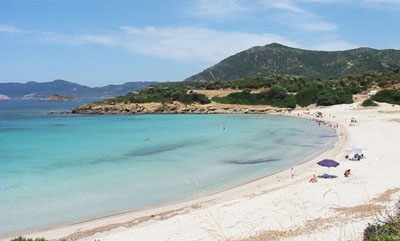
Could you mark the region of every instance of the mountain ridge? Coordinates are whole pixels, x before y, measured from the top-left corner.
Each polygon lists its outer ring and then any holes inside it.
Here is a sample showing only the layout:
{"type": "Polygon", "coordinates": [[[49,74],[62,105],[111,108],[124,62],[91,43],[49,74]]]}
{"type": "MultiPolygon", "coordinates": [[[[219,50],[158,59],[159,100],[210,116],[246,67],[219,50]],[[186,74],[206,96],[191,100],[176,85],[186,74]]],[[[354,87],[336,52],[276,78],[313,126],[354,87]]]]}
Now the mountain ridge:
{"type": "Polygon", "coordinates": [[[48,82],[39,82],[31,81],[24,83],[0,83],[0,94],[8,97],[12,99],[29,98],[47,98],[56,94],[73,98],[98,97],[113,97],[126,94],[132,91],[134,91],[159,82],[145,82],[147,81],[129,82],[119,85],[109,85],[101,87],[90,87],[59,79],[48,82]]]}
{"type": "Polygon", "coordinates": [[[333,51],[307,50],[289,47],[278,43],[274,43],[264,46],[255,46],[224,59],[215,65],[208,68],[197,74],[191,76],[183,81],[226,81],[235,80],[252,77],[262,77],[276,75],[295,75],[315,79],[323,79],[334,78],[340,76],[361,74],[370,71],[375,71],[384,73],[400,67],[400,50],[388,49],[380,50],[364,47],[342,51],[333,51]]]}

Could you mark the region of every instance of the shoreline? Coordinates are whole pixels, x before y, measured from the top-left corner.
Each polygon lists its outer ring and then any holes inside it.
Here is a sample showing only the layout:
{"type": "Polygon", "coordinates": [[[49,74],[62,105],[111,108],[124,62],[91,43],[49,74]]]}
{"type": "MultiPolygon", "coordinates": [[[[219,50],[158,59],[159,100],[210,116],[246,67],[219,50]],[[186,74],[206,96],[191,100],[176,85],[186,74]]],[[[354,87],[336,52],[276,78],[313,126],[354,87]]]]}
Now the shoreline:
{"type": "MultiPolygon", "coordinates": [[[[20,234],[25,237],[43,237],[49,240],[65,238],[69,240],[163,240],[169,238],[176,240],[216,240],[219,236],[231,239],[238,239],[256,235],[266,231],[294,240],[308,240],[334,239],[343,234],[347,240],[361,240],[360,236],[367,223],[377,214],[376,210],[368,216],[355,222],[354,217],[349,221],[349,216],[354,215],[354,208],[369,204],[381,205],[381,210],[392,205],[393,193],[400,193],[400,179],[390,174],[391,183],[384,181],[372,181],[367,177],[380,165],[374,161],[381,160],[388,161],[392,155],[398,159],[399,153],[393,140],[397,140],[394,131],[399,130],[400,108],[381,103],[378,108],[352,109],[356,104],[316,108],[310,112],[319,110],[330,115],[320,119],[326,122],[340,124],[337,129],[338,140],[332,148],[294,167],[296,175],[292,180],[287,169],[228,190],[205,196],[194,197],[190,200],[139,210],[134,210],[112,215],[27,233],[20,234]],[[307,182],[311,176],[327,170],[317,166],[316,162],[325,158],[334,158],[342,164],[329,172],[339,177],[329,180],[319,179],[317,184],[307,182]],[[374,117],[380,114],[393,116],[394,130],[388,133],[387,141],[377,134],[380,130],[373,130],[376,140],[365,135],[375,127],[370,122],[380,121],[378,127],[388,123],[387,119],[374,117]],[[359,144],[360,140],[367,140],[365,152],[367,159],[359,162],[344,160],[345,154],[351,154],[350,149],[359,144]],[[332,222],[321,230],[309,228],[305,229],[313,221],[322,221],[330,218],[332,222]],[[375,202],[371,201],[388,191],[392,193],[386,202],[375,202]],[[343,170],[348,167],[355,171],[349,179],[342,176],[343,170]],[[388,152],[377,153],[373,144],[386,147],[388,152]],[[349,127],[348,122],[354,113],[359,123],[349,127]],[[333,236],[329,239],[326,228],[334,229],[333,236]],[[362,191],[356,196],[352,194],[361,187],[362,191]],[[351,230],[350,234],[342,230],[351,230]],[[390,139],[392,145],[387,145],[390,139]],[[364,126],[364,120],[368,125],[364,126]]],[[[383,165],[372,178],[386,176],[393,166],[383,165]]],[[[304,114],[304,110],[293,110],[292,116],[304,114]]],[[[8,240],[15,236],[1,237],[1,240],[8,240]]]]}

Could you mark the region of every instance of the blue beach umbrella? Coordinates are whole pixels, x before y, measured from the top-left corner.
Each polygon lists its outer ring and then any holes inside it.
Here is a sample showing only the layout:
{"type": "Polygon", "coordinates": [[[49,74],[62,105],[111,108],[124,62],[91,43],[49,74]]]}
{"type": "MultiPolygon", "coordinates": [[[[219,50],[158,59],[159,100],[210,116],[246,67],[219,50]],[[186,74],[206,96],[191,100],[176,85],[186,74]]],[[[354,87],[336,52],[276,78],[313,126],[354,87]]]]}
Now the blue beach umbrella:
{"type": "MultiPolygon", "coordinates": [[[[341,164],[336,161],[331,159],[324,159],[318,162],[316,163],[321,166],[328,167],[328,171],[330,167],[336,167],[341,164]]],[[[337,176],[326,174],[323,175],[318,177],[327,178],[333,178],[337,176]]],[[[329,171],[328,172],[329,174],[329,171]]]]}
{"type": "Polygon", "coordinates": [[[364,149],[365,151],[366,147],[360,146],[356,146],[352,148],[351,151],[355,153],[362,153],[364,149]]]}
{"type": "Polygon", "coordinates": [[[324,159],[320,161],[317,164],[321,166],[328,167],[338,167],[336,166],[340,165],[340,163],[334,160],[330,159],[324,159]]]}

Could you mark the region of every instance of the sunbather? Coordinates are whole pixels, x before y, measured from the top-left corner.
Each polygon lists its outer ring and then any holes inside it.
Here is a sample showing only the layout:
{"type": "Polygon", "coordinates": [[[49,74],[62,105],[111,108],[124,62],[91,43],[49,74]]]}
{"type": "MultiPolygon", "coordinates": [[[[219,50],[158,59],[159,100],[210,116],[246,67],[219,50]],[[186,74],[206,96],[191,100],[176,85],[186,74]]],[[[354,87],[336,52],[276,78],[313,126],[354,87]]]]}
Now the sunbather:
{"type": "Polygon", "coordinates": [[[314,174],[312,178],[311,178],[309,182],[316,183],[318,179],[317,178],[315,174],[314,174]]]}

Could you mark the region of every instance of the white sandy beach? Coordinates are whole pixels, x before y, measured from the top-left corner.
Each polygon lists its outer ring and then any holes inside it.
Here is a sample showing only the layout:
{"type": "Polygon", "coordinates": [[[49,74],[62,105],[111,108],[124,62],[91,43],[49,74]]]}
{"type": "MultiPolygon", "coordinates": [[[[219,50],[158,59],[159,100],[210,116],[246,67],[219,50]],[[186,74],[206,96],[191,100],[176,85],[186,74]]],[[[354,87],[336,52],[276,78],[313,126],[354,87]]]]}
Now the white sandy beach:
{"type": "MultiPolygon", "coordinates": [[[[333,149],[299,166],[294,167],[295,177],[291,178],[290,169],[251,183],[211,196],[203,196],[200,192],[197,199],[138,212],[130,212],[80,223],[62,226],[24,235],[26,237],[43,237],[50,240],[61,239],[87,241],[99,240],[104,241],[161,241],[165,240],[188,241],[240,240],[263,233],[269,238],[253,240],[362,240],[363,231],[369,222],[373,222],[380,213],[393,209],[399,199],[400,189],[400,147],[399,143],[400,131],[400,107],[382,103],[377,107],[362,108],[356,103],[349,105],[340,105],[307,110],[311,114],[321,111],[324,116],[320,119],[327,122],[339,124],[338,132],[340,139],[333,149]],[[363,148],[363,153],[366,158],[356,161],[346,160],[345,155],[355,155],[351,150],[355,147],[363,148]],[[341,164],[335,168],[321,167],[315,163],[326,158],[337,160],[341,164]],[[319,178],[317,183],[310,183],[309,180],[313,174],[320,175],[327,172],[338,177],[331,179],[319,178]],[[342,175],[346,169],[351,169],[351,176],[346,178],[342,175]],[[357,122],[353,125],[349,125],[352,116],[357,122]]],[[[301,115],[306,118],[305,110],[294,110],[291,115],[301,115]]],[[[8,240],[13,237],[8,237],[2,240],[8,240]]]]}

